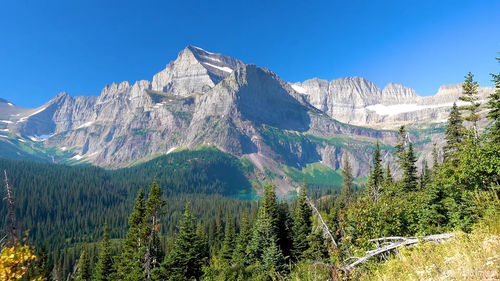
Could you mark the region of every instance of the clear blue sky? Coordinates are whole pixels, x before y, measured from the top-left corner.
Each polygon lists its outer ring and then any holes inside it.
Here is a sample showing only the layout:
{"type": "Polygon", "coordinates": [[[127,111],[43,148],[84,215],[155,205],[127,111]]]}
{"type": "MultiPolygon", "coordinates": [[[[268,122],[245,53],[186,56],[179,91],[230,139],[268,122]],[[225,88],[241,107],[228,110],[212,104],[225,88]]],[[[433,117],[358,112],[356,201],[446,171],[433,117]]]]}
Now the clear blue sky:
{"type": "Polygon", "coordinates": [[[400,83],[413,88],[421,95],[434,94],[440,85],[461,82],[468,71],[472,71],[481,85],[491,85],[489,72],[500,72],[500,67],[494,58],[500,50],[500,0],[368,1],[292,1],[148,1],[67,0],[63,1],[17,0],[0,2],[0,96],[24,107],[38,107],[63,90],[72,95],[99,95],[103,85],[115,82],[149,79],[176,57],[178,52],[190,44],[269,68],[287,81],[295,82],[317,77],[329,80],[349,76],[365,77],[381,87],[390,82],[400,83]]]}

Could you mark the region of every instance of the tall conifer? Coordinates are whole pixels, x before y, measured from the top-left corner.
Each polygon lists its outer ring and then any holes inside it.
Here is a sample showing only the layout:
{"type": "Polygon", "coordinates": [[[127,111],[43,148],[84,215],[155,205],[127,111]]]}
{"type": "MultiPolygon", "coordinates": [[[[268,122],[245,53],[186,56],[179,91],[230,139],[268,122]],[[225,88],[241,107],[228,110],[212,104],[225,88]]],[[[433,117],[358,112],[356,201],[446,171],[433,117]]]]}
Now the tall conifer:
{"type": "Polygon", "coordinates": [[[445,160],[449,160],[458,150],[459,146],[463,139],[464,128],[462,122],[462,117],[456,103],[454,103],[450,112],[448,120],[447,127],[445,133],[446,144],[443,148],[445,160]]]}
{"type": "Polygon", "coordinates": [[[344,156],[342,172],[342,186],[341,190],[340,199],[339,200],[342,207],[346,205],[350,200],[354,192],[353,180],[352,169],[350,164],[349,155],[347,151],[346,151],[344,156]]]}
{"type": "Polygon", "coordinates": [[[187,203],[185,209],[184,218],[181,224],[179,233],[176,240],[173,248],[169,255],[161,265],[161,269],[156,279],[177,280],[186,280],[199,279],[202,274],[202,268],[204,261],[202,256],[204,253],[200,252],[200,246],[201,244],[198,236],[197,236],[194,224],[194,220],[189,203],[187,203]]]}
{"type": "Polygon", "coordinates": [[[129,230],[125,239],[122,253],[119,257],[117,271],[117,278],[121,280],[134,281],[144,280],[144,259],[146,244],[145,229],[147,229],[145,224],[146,216],[146,208],[143,188],[141,188],[138,193],[137,197],[135,201],[134,208],[129,218],[129,230]]]}
{"type": "Polygon", "coordinates": [[[82,246],[81,254],[78,262],[76,274],[74,280],[77,281],[89,281],[91,280],[90,261],[86,250],[84,246],[82,246]]]}
{"type": "MultiPolygon", "coordinates": [[[[489,129],[490,134],[490,138],[500,144],[500,73],[498,74],[491,74],[493,81],[495,84],[495,92],[491,94],[488,98],[488,102],[487,107],[489,108],[489,112],[487,114],[488,118],[493,121],[489,129]]],[[[500,64],[500,58],[497,58],[497,59],[500,64]]]]}
{"type": "Polygon", "coordinates": [[[232,259],[233,252],[235,247],[235,232],[234,221],[233,217],[229,215],[227,219],[226,220],[225,232],[223,244],[220,255],[223,260],[228,261],[232,259]]]}
{"type": "Polygon", "coordinates": [[[293,232],[293,258],[297,260],[302,258],[305,251],[307,250],[308,246],[307,238],[310,233],[312,229],[312,211],[307,202],[307,191],[305,182],[302,187],[297,201],[297,205],[294,213],[293,232]]]}
{"type": "Polygon", "coordinates": [[[459,99],[460,100],[466,102],[467,104],[460,107],[461,110],[468,111],[468,115],[464,116],[464,120],[472,122],[473,126],[473,135],[477,138],[478,131],[477,126],[477,122],[479,119],[478,111],[479,111],[480,104],[478,101],[479,97],[478,96],[478,89],[479,85],[477,81],[474,81],[474,75],[470,72],[465,76],[465,80],[462,86],[463,92],[459,99]]]}
{"type": "Polygon", "coordinates": [[[113,270],[113,263],[109,238],[108,228],[108,224],[106,222],[104,228],[104,233],[102,241],[100,245],[98,263],[97,261],[95,276],[94,281],[110,281],[115,280],[112,278],[113,270]]]}
{"type": "Polygon", "coordinates": [[[159,266],[164,255],[160,244],[159,232],[160,228],[160,217],[164,212],[163,210],[166,204],[166,201],[162,199],[162,191],[155,178],[151,186],[146,206],[147,219],[145,222],[146,226],[145,231],[147,232],[145,236],[147,239],[144,260],[145,275],[148,280],[151,275],[151,271],[159,266]]]}

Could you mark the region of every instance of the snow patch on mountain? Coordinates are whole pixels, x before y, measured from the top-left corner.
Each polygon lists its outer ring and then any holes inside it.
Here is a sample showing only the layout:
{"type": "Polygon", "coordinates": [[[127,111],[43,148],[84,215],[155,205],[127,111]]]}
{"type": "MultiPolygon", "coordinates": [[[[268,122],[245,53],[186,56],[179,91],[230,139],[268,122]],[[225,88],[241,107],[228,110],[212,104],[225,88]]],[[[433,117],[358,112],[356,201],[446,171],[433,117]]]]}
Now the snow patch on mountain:
{"type": "Polygon", "coordinates": [[[38,135],[33,136],[29,136],[27,137],[33,141],[38,142],[43,141],[48,139],[53,135],[49,135],[45,134],[47,135],[42,135],[38,136],[38,135]]]}
{"type": "Polygon", "coordinates": [[[89,121],[91,122],[87,122],[83,124],[76,128],[79,129],[91,126],[94,122],[95,121],[89,121]]]}
{"type": "Polygon", "coordinates": [[[21,118],[18,122],[25,122],[28,118],[41,112],[45,110],[47,108],[45,107],[42,108],[32,113],[27,116],[21,118]]]}
{"type": "Polygon", "coordinates": [[[307,94],[307,92],[303,87],[296,85],[291,85],[292,88],[297,92],[301,94],[307,94]]]}
{"type": "Polygon", "coordinates": [[[206,62],[201,62],[204,64],[217,69],[230,73],[233,71],[231,68],[227,67],[223,67],[211,64],[206,62]]]}

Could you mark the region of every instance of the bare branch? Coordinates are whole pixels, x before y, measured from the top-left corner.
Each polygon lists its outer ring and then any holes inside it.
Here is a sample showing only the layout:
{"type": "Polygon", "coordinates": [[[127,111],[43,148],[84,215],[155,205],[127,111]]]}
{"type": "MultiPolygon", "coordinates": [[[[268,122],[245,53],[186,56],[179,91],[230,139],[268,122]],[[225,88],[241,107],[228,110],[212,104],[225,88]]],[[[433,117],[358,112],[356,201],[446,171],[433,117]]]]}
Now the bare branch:
{"type": "Polygon", "coordinates": [[[320,213],[315,206],[312,201],[309,197],[306,197],[306,200],[309,205],[315,212],[318,216],[321,222],[324,235],[331,239],[332,243],[336,249],[337,248],[338,248],[337,244],[326,223],[323,219],[320,213]]]}

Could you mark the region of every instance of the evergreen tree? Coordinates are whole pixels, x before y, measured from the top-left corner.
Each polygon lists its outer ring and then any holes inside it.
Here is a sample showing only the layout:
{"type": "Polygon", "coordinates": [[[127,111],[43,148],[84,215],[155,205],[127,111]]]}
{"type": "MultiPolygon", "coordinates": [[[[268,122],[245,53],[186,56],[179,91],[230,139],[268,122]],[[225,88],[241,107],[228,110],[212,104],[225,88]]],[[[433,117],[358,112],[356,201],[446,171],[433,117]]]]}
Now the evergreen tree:
{"type": "Polygon", "coordinates": [[[384,187],[390,187],[393,183],[393,179],[391,169],[389,164],[387,164],[386,169],[384,176],[384,187]]]}
{"type": "Polygon", "coordinates": [[[144,260],[145,275],[147,280],[150,278],[152,270],[158,267],[162,260],[164,254],[161,247],[158,233],[160,229],[159,217],[163,214],[163,210],[166,204],[165,200],[162,199],[162,191],[155,178],[150,188],[148,199],[146,203],[146,209],[148,220],[146,223],[147,228],[145,228],[146,232],[147,242],[144,260]]]}
{"type": "Polygon", "coordinates": [[[96,268],[94,281],[110,281],[115,280],[112,278],[113,270],[113,262],[111,252],[111,248],[109,238],[108,228],[108,224],[105,222],[103,239],[102,240],[99,251],[99,256],[96,268]]]}
{"type": "Polygon", "coordinates": [[[365,192],[368,196],[368,197],[372,199],[376,202],[378,198],[377,197],[378,193],[377,192],[376,187],[374,183],[374,176],[372,166],[370,165],[366,183],[365,188],[365,192]]]}
{"type": "Polygon", "coordinates": [[[398,129],[399,140],[396,146],[395,145],[396,150],[395,155],[397,156],[399,165],[403,173],[401,182],[403,189],[409,191],[413,191],[417,189],[418,182],[417,179],[416,157],[414,151],[412,142],[408,140],[407,132],[404,126],[401,126],[399,130],[398,129]]]}
{"type": "Polygon", "coordinates": [[[122,253],[118,261],[117,274],[116,279],[132,281],[144,280],[144,260],[146,245],[146,238],[144,235],[147,228],[145,227],[146,209],[144,194],[142,187],[138,193],[133,210],[129,218],[129,230],[125,239],[122,253]]]}
{"type": "Polygon", "coordinates": [[[451,158],[458,150],[463,139],[464,128],[462,122],[462,117],[458,108],[455,103],[454,103],[449,115],[447,127],[445,133],[446,144],[443,148],[445,161],[451,158]]]}
{"type": "Polygon", "coordinates": [[[304,253],[308,247],[307,238],[311,231],[312,227],[312,211],[307,202],[307,193],[306,186],[307,185],[303,184],[297,202],[297,204],[294,215],[293,230],[293,258],[297,260],[302,258],[304,253]]]}
{"type": "Polygon", "coordinates": [[[264,213],[263,215],[269,220],[271,225],[274,237],[277,237],[278,230],[279,214],[277,196],[276,198],[275,189],[276,188],[272,183],[267,183],[265,186],[264,195],[261,203],[261,207],[264,213]]]}
{"type": "Polygon", "coordinates": [[[215,252],[218,252],[220,249],[222,245],[222,242],[224,238],[224,224],[223,217],[222,206],[219,206],[216,219],[216,223],[215,244],[215,252]]]}
{"type": "Polygon", "coordinates": [[[473,133],[476,138],[478,133],[477,126],[477,122],[479,119],[478,113],[480,104],[478,101],[478,88],[479,86],[477,81],[474,81],[474,75],[470,72],[465,76],[465,80],[462,85],[463,93],[459,98],[459,100],[467,102],[467,104],[460,107],[461,110],[469,111],[468,115],[464,116],[464,120],[472,122],[473,126],[473,133]]]}
{"type": "Polygon", "coordinates": [[[352,169],[350,164],[349,155],[346,151],[345,153],[344,160],[343,159],[342,180],[342,186],[341,190],[340,199],[339,200],[342,207],[346,205],[351,199],[354,193],[353,177],[352,173],[352,169]]]}
{"type": "Polygon", "coordinates": [[[221,258],[226,261],[230,261],[232,258],[233,253],[235,246],[235,234],[234,219],[230,216],[229,215],[226,221],[225,234],[223,244],[221,251],[221,258]]]}
{"type": "Polygon", "coordinates": [[[155,279],[164,280],[184,280],[199,279],[202,274],[202,266],[205,261],[202,256],[204,253],[200,252],[199,246],[201,245],[199,238],[196,234],[193,215],[192,215],[189,202],[187,203],[185,209],[184,218],[181,224],[179,233],[176,240],[173,248],[169,255],[161,265],[159,276],[155,276],[155,279]]]}
{"type": "Polygon", "coordinates": [[[305,257],[310,260],[317,261],[322,261],[328,258],[328,248],[325,244],[325,240],[321,231],[317,230],[311,232],[307,239],[308,241],[309,247],[304,254],[305,257]]]}
{"type": "Polygon", "coordinates": [[[409,142],[408,148],[408,152],[406,153],[406,157],[403,168],[403,175],[402,180],[403,186],[406,190],[411,191],[413,191],[417,189],[417,169],[415,164],[416,160],[412,142],[409,142]]]}
{"type": "Polygon", "coordinates": [[[438,153],[436,145],[436,143],[434,143],[433,146],[432,154],[433,160],[433,167],[432,165],[433,171],[436,171],[438,167],[439,161],[438,153]]]}
{"type": "Polygon", "coordinates": [[[283,199],[279,206],[279,214],[278,237],[278,246],[282,251],[285,258],[290,258],[293,246],[292,233],[292,224],[293,224],[288,205],[286,201],[283,199]]]}
{"type": "Polygon", "coordinates": [[[276,200],[276,196],[274,192],[274,185],[268,183],[265,187],[264,195],[259,210],[257,219],[252,230],[252,235],[246,250],[247,255],[246,264],[260,263],[262,259],[265,250],[274,243],[277,248],[278,230],[278,205],[276,200]]]}
{"type": "Polygon", "coordinates": [[[367,183],[367,190],[374,201],[377,202],[380,196],[383,180],[384,179],[381,161],[380,148],[378,140],[377,140],[375,153],[374,151],[373,170],[371,166],[367,183]]]}
{"type": "Polygon", "coordinates": [[[197,239],[195,245],[193,246],[197,249],[198,253],[198,258],[200,262],[200,264],[205,265],[209,257],[209,249],[208,238],[206,233],[201,223],[198,223],[197,226],[196,231],[196,235],[197,239]]]}
{"type": "Polygon", "coordinates": [[[427,187],[428,183],[429,185],[431,181],[431,170],[429,169],[426,161],[425,160],[420,174],[419,185],[419,189],[422,190],[427,187]]]}
{"type": "Polygon", "coordinates": [[[246,249],[248,244],[251,239],[251,231],[249,221],[249,216],[248,211],[245,211],[242,216],[240,224],[240,232],[236,240],[236,246],[234,251],[233,252],[233,256],[232,258],[234,262],[242,264],[244,263],[246,254],[246,249]]]}
{"type": "Polygon", "coordinates": [[[92,276],[91,273],[90,260],[89,260],[87,252],[84,246],[82,246],[81,254],[78,262],[77,269],[74,280],[77,281],[90,281],[92,276]]]}
{"type": "Polygon", "coordinates": [[[399,128],[398,133],[398,142],[395,147],[397,149],[394,153],[397,158],[398,164],[399,162],[400,169],[403,169],[404,167],[407,156],[406,157],[407,151],[407,133],[404,125],[403,125],[399,128]]]}
{"type": "MultiPolygon", "coordinates": [[[[500,73],[498,74],[490,74],[493,78],[493,82],[495,83],[495,92],[491,94],[488,98],[488,102],[487,107],[489,108],[489,112],[487,113],[487,117],[493,121],[489,129],[490,133],[490,137],[494,142],[500,143],[500,73]]],[[[500,64],[500,58],[497,58],[497,59],[500,64]]]]}
{"type": "Polygon", "coordinates": [[[268,246],[264,250],[262,257],[262,265],[261,270],[271,277],[271,279],[275,279],[275,276],[287,271],[285,258],[282,253],[277,244],[273,239],[268,246]]]}
{"type": "Polygon", "coordinates": [[[374,154],[373,167],[373,175],[374,185],[377,186],[381,186],[383,181],[383,173],[381,161],[381,157],[380,150],[379,142],[377,139],[376,145],[376,149],[374,154]]]}

